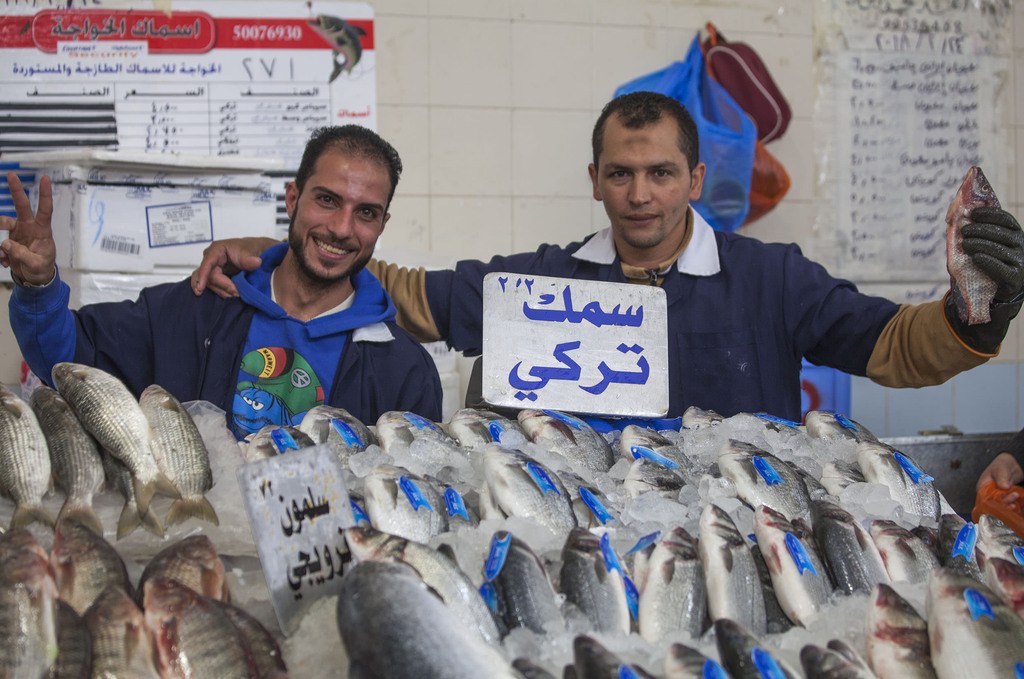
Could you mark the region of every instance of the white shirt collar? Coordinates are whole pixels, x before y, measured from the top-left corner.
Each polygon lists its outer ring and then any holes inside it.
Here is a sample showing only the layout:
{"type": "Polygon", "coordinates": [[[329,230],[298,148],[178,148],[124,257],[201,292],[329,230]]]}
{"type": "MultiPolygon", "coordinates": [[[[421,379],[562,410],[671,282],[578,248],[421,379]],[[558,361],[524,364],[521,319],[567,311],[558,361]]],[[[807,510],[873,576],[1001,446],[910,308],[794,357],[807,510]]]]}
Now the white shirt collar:
{"type": "MultiPolygon", "coordinates": [[[[700,213],[691,208],[693,215],[693,231],[689,243],[675,263],[678,270],[682,273],[699,276],[709,276],[719,273],[721,269],[717,248],[717,244],[713,230],[700,213]]],[[[615,261],[616,253],[611,227],[608,227],[597,233],[571,256],[575,258],[599,264],[611,264],[615,261]]]]}

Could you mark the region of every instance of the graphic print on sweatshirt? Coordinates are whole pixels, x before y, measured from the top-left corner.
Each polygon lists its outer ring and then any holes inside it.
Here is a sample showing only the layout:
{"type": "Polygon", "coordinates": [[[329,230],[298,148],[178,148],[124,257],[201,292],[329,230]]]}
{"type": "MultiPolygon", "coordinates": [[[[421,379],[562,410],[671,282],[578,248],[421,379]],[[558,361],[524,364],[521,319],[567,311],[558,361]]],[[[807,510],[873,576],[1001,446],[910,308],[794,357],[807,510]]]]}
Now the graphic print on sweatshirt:
{"type": "Polygon", "coordinates": [[[245,354],[242,359],[232,410],[232,418],[236,436],[243,437],[269,424],[297,426],[307,411],[313,407],[324,403],[324,389],[320,380],[306,359],[292,349],[281,347],[261,347],[245,354]]]}

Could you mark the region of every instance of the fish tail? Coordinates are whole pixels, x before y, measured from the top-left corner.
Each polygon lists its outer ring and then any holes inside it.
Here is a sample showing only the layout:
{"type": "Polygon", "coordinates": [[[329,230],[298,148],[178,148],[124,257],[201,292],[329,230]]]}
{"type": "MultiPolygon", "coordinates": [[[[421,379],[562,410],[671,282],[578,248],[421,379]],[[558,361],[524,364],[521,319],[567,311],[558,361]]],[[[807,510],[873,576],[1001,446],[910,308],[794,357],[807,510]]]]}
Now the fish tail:
{"type": "Polygon", "coordinates": [[[338,52],[334,51],[332,54],[334,65],[331,74],[329,78],[328,83],[332,83],[341,73],[343,69],[343,64],[338,61],[338,52]]]}
{"type": "Polygon", "coordinates": [[[58,520],[64,519],[73,520],[87,527],[99,536],[103,538],[104,532],[102,524],[98,516],[92,506],[84,503],[80,504],[71,504],[66,501],[58,515],[58,520]]]}
{"type": "Polygon", "coordinates": [[[205,497],[201,496],[197,498],[182,498],[173,502],[165,518],[165,522],[168,527],[181,523],[191,518],[207,521],[219,527],[219,519],[213,507],[205,497]]]}
{"type": "Polygon", "coordinates": [[[150,502],[155,494],[157,489],[157,481],[142,482],[138,478],[133,476],[131,480],[133,486],[136,504],[137,504],[137,512],[140,516],[148,511],[150,502]]]}
{"type": "Polygon", "coordinates": [[[116,534],[116,539],[119,540],[135,531],[141,524],[138,507],[131,502],[125,504],[119,517],[116,534]]]}
{"type": "Polygon", "coordinates": [[[163,472],[159,472],[156,479],[156,491],[165,496],[168,497],[177,499],[182,497],[180,491],[175,485],[163,472]]]}
{"type": "Polygon", "coordinates": [[[14,530],[25,527],[35,522],[39,522],[51,527],[54,527],[54,520],[44,508],[38,505],[18,505],[15,509],[11,519],[10,530],[14,530]]]}
{"type": "Polygon", "coordinates": [[[157,516],[152,512],[148,512],[140,516],[142,527],[149,532],[159,537],[163,538],[165,535],[165,531],[164,527],[160,522],[157,516]]]}

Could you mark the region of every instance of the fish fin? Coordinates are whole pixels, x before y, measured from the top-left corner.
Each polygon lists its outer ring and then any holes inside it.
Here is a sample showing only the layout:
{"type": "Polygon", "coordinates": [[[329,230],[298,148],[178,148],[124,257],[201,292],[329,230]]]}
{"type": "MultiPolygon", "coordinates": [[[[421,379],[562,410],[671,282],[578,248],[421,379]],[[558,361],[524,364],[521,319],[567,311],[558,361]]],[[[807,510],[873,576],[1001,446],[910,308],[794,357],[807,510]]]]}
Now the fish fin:
{"type": "Polygon", "coordinates": [[[148,511],[150,502],[155,494],[157,482],[155,480],[147,483],[144,483],[137,478],[133,476],[131,480],[133,487],[137,509],[137,513],[141,515],[148,511]]]}
{"type": "Polygon", "coordinates": [[[78,522],[90,529],[100,537],[104,537],[104,532],[102,524],[98,516],[92,506],[87,504],[77,504],[73,505],[65,502],[58,515],[58,520],[64,519],[73,520],[78,522]]]}
{"type": "Polygon", "coordinates": [[[39,522],[51,527],[54,527],[54,520],[44,508],[38,505],[31,506],[25,505],[18,505],[15,509],[11,519],[10,528],[11,531],[25,527],[35,522],[39,522]]]}
{"type": "Polygon", "coordinates": [[[222,573],[211,569],[203,569],[200,578],[201,584],[200,593],[208,597],[219,600],[225,603],[230,603],[231,598],[227,582],[222,573]]]}
{"type": "Polygon", "coordinates": [[[178,499],[182,497],[180,491],[172,481],[163,472],[159,472],[156,481],[156,492],[167,497],[178,499]]]}
{"type": "Polygon", "coordinates": [[[116,535],[116,539],[119,540],[135,531],[141,524],[138,508],[131,503],[126,503],[123,508],[118,521],[116,535]]]}
{"type": "Polygon", "coordinates": [[[334,62],[334,66],[328,81],[328,83],[332,83],[341,73],[343,69],[343,64],[339,62],[337,58],[338,52],[333,52],[332,57],[334,62]]]}
{"type": "Polygon", "coordinates": [[[165,537],[165,529],[154,512],[148,512],[140,516],[142,527],[149,532],[161,538],[165,537]]]}
{"type": "Polygon", "coordinates": [[[179,499],[173,502],[165,518],[165,524],[169,527],[185,521],[191,518],[207,521],[219,527],[219,519],[213,507],[205,497],[197,497],[199,498],[179,499]]]}

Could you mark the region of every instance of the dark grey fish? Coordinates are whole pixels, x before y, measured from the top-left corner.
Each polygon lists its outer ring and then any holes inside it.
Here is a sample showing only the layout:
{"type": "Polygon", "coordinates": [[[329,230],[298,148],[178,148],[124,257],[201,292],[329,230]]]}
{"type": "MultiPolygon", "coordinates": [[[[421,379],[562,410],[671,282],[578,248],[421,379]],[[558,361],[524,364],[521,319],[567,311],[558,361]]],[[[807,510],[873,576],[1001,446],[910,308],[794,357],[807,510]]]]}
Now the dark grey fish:
{"type": "Polygon", "coordinates": [[[617,632],[628,636],[631,626],[631,620],[622,573],[608,565],[603,555],[599,537],[583,528],[574,528],[569,534],[562,551],[562,565],[559,578],[559,585],[568,602],[576,606],[589,619],[593,630],[600,632],[617,632]]]}
{"type": "Polygon", "coordinates": [[[801,649],[800,656],[801,664],[808,679],[875,679],[875,676],[858,655],[848,646],[839,642],[840,646],[833,648],[838,640],[831,640],[828,648],[823,648],[814,644],[807,644],[801,649]]]}
{"type": "Polygon", "coordinates": [[[669,646],[665,656],[663,672],[664,679],[714,679],[719,677],[727,679],[725,671],[717,661],[708,657],[696,650],[679,643],[674,643],[669,646]]]}
{"type": "Polygon", "coordinates": [[[962,518],[955,514],[943,514],[939,523],[939,563],[944,567],[957,573],[974,579],[980,582],[983,578],[975,554],[975,547],[977,539],[977,527],[972,523],[965,522],[962,518]]]}
{"type": "Polygon", "coordinates": [[[529,518],[548,528],[557,535],[567,535],[577,524],[571,497],[558,475],[525,454],[505,449],[495,444],[490,444],[476,454],[482,457],[483,474],[489,498],[504,516],[517,516],[529,518]]]}
{"type": "Polygon", "coordinates": [[[671,469],[683,477],[688,484],[696,486],[706,469],[685,453],[680,446],[654,430],[634,425],[628,425],[623,429],[619,439],[618,446],[621,456],[630,461],[641,459],[645,459],[671,469]]]}
{"type": "Polygon", "coordinates": [[[714,623],[716,645],[723,665],[734,679],[762,679],[766,676],[778,676],[767,672],[780,672],[788,679],[798,679],[800,674],[792,670],[779,658],[768,650],[758,639],[736,622],[726,618],[721,618],[714,623]]]}
{"type": "Polygon", "coordinates": [[[868,659],[873,670],[880,679],[934,679],[936,675],[932,663],[926,622],[910,604],[888,585],[881,583],[875,587],[871,596],[872,605],[868,608],[866,646],[868,659]]]}
{"type": "Polygon", "coordinates": [[[379,445],[376,435],[360,420],[352,415],[344,408],[326,405],[318,405],[307,411],[299,425],[299,429],[308,435],[315,445],[326,444],[343,459],[355,452],[364,450],[371,445],[379,445]]]}
{"type": "Polygon", "coordinates": [[[837,505],[827,501],[818,500],[812,502],[813,535],[831,576],[832,581],[839,590],[848,594],[856,592],[867,593],[879,582],[889,582],[889,577],[881,556],[872,539],[851,514],[837,505]]]}
{"type": "Polygon", "coordinates": [[[918,525],[909,530],[915,536],[938,557],[940,547],[939,542],[938,530],[934,527],[922,525],[918,525]]]}
{"type": "Polygon", "coordinates": [[[1007,605],[1024,619],[1024,566],[1016,561],[1011,561],[995,556],[986,560],[984,571],[985,582],[1007,605]]]}
{"type": "Polygon", "coordinates": [[[696,540],[680,527],[675,527],[659,541],[649,558],[644,586],[640,593],[638,619],[639,632],[642,637],[651,642],[657,642],[683,631],[692,638],[698,638],[702,632],[707,612],[707,594],[703,568],[698,556],[696,540]]]}
{"type": "Polygon", "coordinates": [[[623,487],[631,498],[649,492],[656,492],[663,496],[670,498],[676,498],[686,482],[683,476],[674,470],[646,459],[637,459],[632,462],[623,483],[623,487]]]}
{"type": "Polygon", "coordinates": [[[522,679],[557,679],[554,675],[528,658],[521,657],[515,659],[512,664],[513,669],[518,673],[522,679]]]}
{"type": "Polygon", "coordinates": [[[246,438],[247,444],[245,457],[248,462],[270,458],[293,449],[302,449],[316,445],[311,437],[297,427],[277,425],[266,425],[254,434],[246,438]]]}
{"type": "Polygon", "coordinates": [[[626,677],[653,678],[654,676],[635,664],[627,664],[592,637],[585,635],[578,635],[573,642],[573,666],[575,679],[620,679],[626,677]]]}
{"type": "Polygon", "coordinates": [[[498,531],[495,535],[495,542],[509,541],[506,555],[497,573],[488,579],[493,590],[494,610],[510,630],[517,627],[525,627],[540,635],[564,629],[564,621],[557,601],[557,597],[542,561],[526,543],[505,531],[498,531]]]}
{"type": "Polygon", "coordinates": [[[722,422],[725,418],[721,415],[713,410],[705,410],[691,405],[682,415],[682,423],[684,428],[693,430],[715,426],[722,422]]]}

